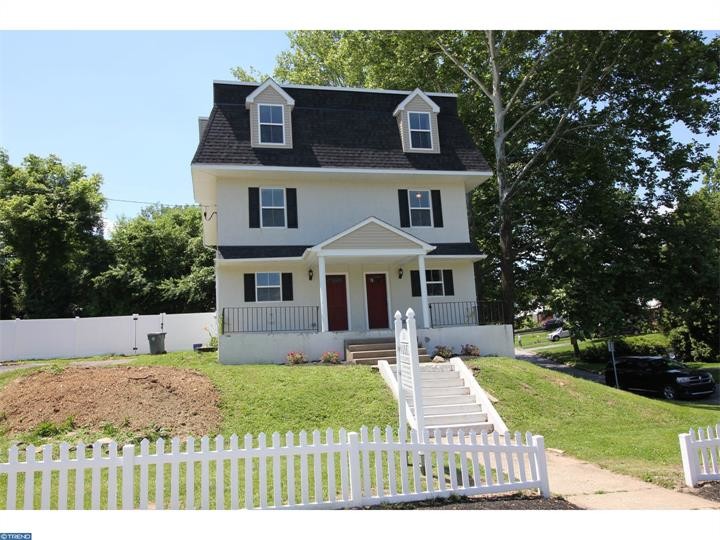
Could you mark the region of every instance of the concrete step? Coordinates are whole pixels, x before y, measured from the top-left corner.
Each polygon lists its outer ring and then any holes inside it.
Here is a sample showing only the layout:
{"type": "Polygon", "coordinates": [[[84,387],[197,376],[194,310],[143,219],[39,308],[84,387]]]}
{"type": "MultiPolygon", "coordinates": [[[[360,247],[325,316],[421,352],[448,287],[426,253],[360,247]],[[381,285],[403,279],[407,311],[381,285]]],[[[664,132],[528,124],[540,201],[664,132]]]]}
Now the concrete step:
{"type": "MultiPolygon", "coordinates": [[[[378,357],[366,358],[354,358],[354,356],[347,359],[348,363],[352,363],[364,365],[375,365],[381,360],[387,361],[390,364],[396,364],[396,360],[395,356],[378,357]]],[[[426,355],[419,355],[419,362],[431,362],[432,359],[426,355]]]]}
{"type": "Polygon", "coordinates": [[[395,341],[389,341],[387,342],[369,343],[353,344],[347,345],[346,349],[351,352],[373,351],[384,350],[395,350],[395,341]]]}
{"type": "MultiPolygon", "coordinates": [[[[493,424],[488,422],[479,422],[481,423],[467,424],[458,424],[439,427],[440,436],[445,436],[448,430],[452,428],[453,436],[457,436],[458,430],[462,429],[467,436],[472,430],[479,436],[482,430],[491,433],[494,429],[493,424]]],[[[431,438],[434,437],[435,428],[429,428],[428,430],[431,438]]]]}
{"type": "Polygon", "coordinates": [[[421,382],[422,384],[422,388],[443,388],[441,387],[454,388],[460,386],[464,386],[464,382],[459,376],[453,379],[447,379],[423,378],[421,382]]]}
{"type": "MultiPolygon", "coordinates": [[[[448,414],[471,413],[481,412],[480,405],[474,402],[467,403],[451,404],[428,405],[424,405],[423,411],[426,416],[435,415],[448,414]]],[[[412,405],[410,410],[413,410],[412,405]]]]}
{"type": "Polygon", "coordinates": [[[466,394],[439,396],[429,396],[426,391],[423,395],[424,406],[447,405],[475,404],[475,398],[469,395],[469,392],[466,394]]]}
{"type": "MultiPolygon", "coordinates": [[[[372,358],[395,357],[396,353],[395,346],[387,349],[379,349],[355,351],[351,351],[352,358],[355,359],[372,358]]],[[[418,351],[419,356],[427,356],[427,351],[423,348],[419,348],[418,351]]]]}
{"type": "Polygon", "coordinates": [[[445,371],[425,370],[421,370],[421,374],[422,380],[445,380],[452,381],[450,380],[460,379],[459,373],[454,371],[445,371]]]}
{"type": "Polygon", "coordinates": [[[420,369],[423,373],[427,372],[431,373],[440,372],[453,372],[453,366],[448,363],[438,363],[430,362],[432,363],[421,365],[420,369]]]}
{"type": "Polygon", "coordinates": [[[481,423],[487,421],[487,414],[479,412],[470,412],[466,413],[447,414],[433,415],[425,415],[424,420],[427,427],[458,425],[468,425],[481,423]]]}
{"type": "Polygon", "coordinates": [[[423,398],[430,397],[439,397],[465,395],[469,395],[469,388],[462,386],[453,387],[429,388],[423,388],[423,398]]]}

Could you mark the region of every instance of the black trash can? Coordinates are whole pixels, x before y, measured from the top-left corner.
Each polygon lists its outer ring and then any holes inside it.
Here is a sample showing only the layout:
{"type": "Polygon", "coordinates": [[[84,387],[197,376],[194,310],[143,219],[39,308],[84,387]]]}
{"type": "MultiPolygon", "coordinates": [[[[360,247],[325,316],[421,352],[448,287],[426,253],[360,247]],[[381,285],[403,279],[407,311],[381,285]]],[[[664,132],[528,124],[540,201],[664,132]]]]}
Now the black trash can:
{"type": "Polygon", "coordinates": [[[147,335],[149,343],[150,354],[162,354],[166,353],[164,341],[166,334],[167,333],[162,332],[158,333],[148,333],[147,335]]]}

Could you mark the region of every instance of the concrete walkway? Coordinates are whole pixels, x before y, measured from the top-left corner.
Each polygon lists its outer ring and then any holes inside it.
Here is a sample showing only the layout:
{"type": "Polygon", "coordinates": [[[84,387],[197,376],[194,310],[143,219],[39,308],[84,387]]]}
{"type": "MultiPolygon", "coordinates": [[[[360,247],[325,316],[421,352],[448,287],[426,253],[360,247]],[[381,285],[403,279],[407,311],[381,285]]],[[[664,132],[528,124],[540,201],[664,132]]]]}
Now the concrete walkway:
{"type": "Polygon", "coordinates": [[[627,476],[611,472],[594,465],[563,454],[556,450],[547,449],[546,453],[550,486],[553,495],[560,495],[570,502],[583,508],[609,510],[634,509],[656,510],[675,509],[687,510],[698,509],[720,509],[720,503],[690,494],[667,489],[627,476]]]}

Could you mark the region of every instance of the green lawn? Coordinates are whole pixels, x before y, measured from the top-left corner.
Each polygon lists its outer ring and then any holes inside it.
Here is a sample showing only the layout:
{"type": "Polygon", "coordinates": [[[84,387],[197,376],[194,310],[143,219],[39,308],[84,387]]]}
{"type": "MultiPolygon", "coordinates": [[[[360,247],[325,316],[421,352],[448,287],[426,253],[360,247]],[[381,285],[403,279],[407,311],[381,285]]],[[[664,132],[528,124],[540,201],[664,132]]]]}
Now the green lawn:
{"type": "MultiPolygon", "coordinates": [[[[598,464],[618,472],[629,474],[667,486],[677,486],[682,474],[677,434],[694,427],[717,423],[720,419],[720,407],[683,402],[670,403],[639,396],[539,368],[528,363],[506,358],[486,358],[469,361],[469,365],[478,368],[477,376],[480,384],[500,400],[496,406],[511,430],[530,431],[546,436],[546,446],[564,449],[569,454],[598,464]]],[[[188,352],[154,356],[139,356],[132,365],[167,365],[199,370],[210,378],[220,390],[222,419],[218,432],[227,437],[233,433],[237,435],[280,432],[344,427],[349,430],[357,430],[362,426],[396,426],[397,406],[378,373],[365,366],[335,366],[315,365],[293,366],[225,366],[218,364],[215,355],[188,352]]],[[[90,442],[103,435],[127,440],[136,434],[120,433],[114,434],[91,432],[75,429],[71,439],[65,431],[44,438],[38,434],[21,438],[27,442],[38,444],[65,440],[90,442]]],[[[13,378],[28,374],[28,369],[0,374],[0,388],[13,378]]],[[[0,432],[0,459],[6,459],[11,437],[0,432]]],[[[4,506],[4,478],[0,483],[0,507],[4,506]]],[[[51,361],[52,366],[66,366],[68,361],[51,361]]],[[[195,481],[199,483],[199,474],[196,470],[195,481]]],[[[154,477],[151,470],[151,490],[154,477]]]]}
{"type": "Polygon", "coordinates": [[[521,347],[527,349],[531,349],[537,347],[559,344],[568,343],[569,345],[569,338],[562,338],[554,343],[546,337],[555,330],[552,330],[547,330],[529,333],[515,334],[514,341],[516,347],[521,347]]]}
{"type": "Polygon", "coordinates": [[[720,406],[694,404],[690,402],[666,402],[637,395],[541,368],[523,361],[503,358],[485,358],[471,361],[469,365],[478,369],[476,376],[480,384],[500,400],[496,407],[511,430],[531,431],[545,436],[547,447],[559,448],[574,456],[620,473],[628,474],[669,487],[678,485],[683,475],[677,434],[694,427],[713,425],[720,422],[720,406]]]}

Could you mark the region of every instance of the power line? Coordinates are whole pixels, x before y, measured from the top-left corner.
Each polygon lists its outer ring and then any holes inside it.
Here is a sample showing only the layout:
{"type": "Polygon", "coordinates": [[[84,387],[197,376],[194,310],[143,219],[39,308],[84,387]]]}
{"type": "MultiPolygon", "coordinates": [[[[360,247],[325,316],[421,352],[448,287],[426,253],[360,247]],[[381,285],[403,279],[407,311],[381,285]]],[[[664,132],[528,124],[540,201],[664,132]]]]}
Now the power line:
{"type": "Polygon", "coordinates": [[[198,206],[194,204],[166,204],[157,202],[141,201],[130,200],[109,198],[105,198],[105,200],[115,202],[128,203],[135,204],[152,205],[156,205],[170,207],[193,206],[198,206]]]}

